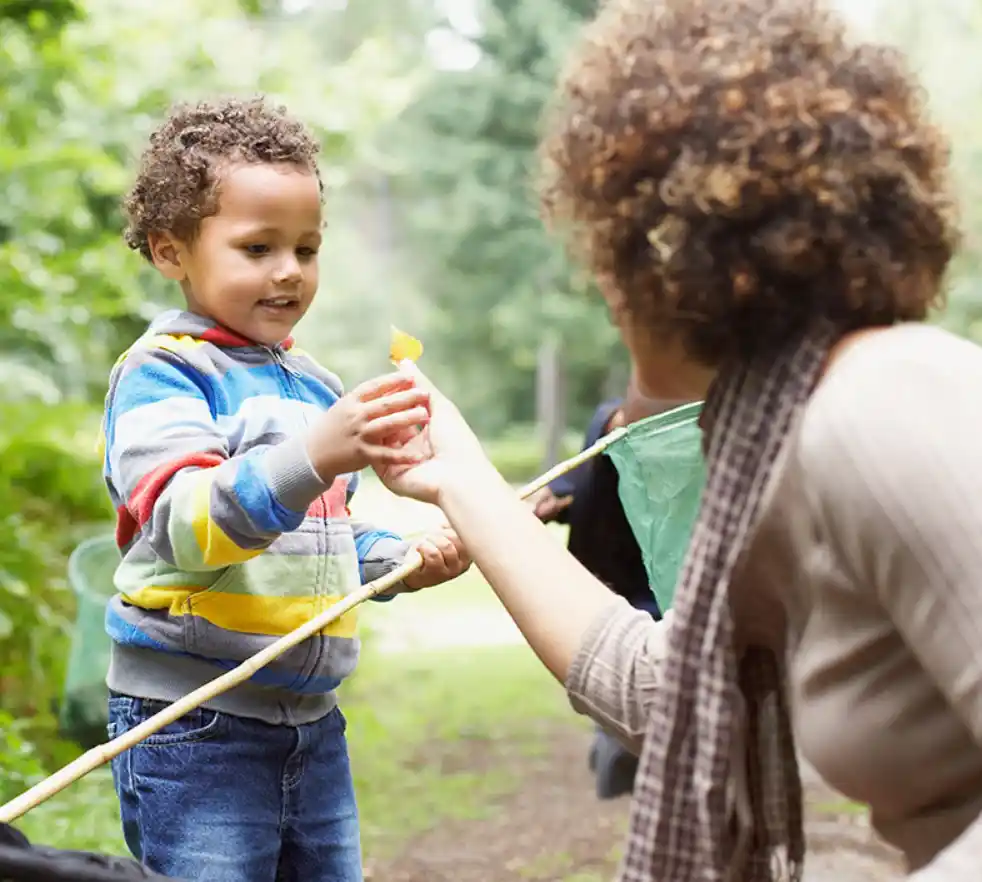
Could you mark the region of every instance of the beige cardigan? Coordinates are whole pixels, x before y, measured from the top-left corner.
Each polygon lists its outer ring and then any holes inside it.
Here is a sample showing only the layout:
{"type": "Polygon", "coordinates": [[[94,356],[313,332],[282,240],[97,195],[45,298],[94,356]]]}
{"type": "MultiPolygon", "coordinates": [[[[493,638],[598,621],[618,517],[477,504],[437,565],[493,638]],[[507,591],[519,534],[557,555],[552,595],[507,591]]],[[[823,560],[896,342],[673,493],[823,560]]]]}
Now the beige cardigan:
{"type": "MultiPolygon", "coordinates": [[[[834,788],[870,807],[872,824],[882,837],[902,851],[917,882],[968,882],[982,877],[982,349],[930,326],[906,325],[863,337],[836,360],[807,406],[769,490],[759,527],[731,586],[738,641],[768,645],[786,652],[798,750],[834,788]]],[[[572,703],[639,749],[671,619],[658,623],[618,601],[602,614],[588,632],[567,678],[572,703]]]]}

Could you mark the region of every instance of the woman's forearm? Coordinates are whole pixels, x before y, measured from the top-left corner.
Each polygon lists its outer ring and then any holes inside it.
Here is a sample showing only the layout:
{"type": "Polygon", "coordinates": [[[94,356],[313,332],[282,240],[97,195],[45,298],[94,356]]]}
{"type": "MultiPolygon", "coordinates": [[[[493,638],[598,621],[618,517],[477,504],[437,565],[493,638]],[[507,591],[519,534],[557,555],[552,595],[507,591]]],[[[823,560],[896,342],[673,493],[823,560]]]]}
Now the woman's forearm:
{"type": "Polygon", "coordinates": [[[440,505],[472,557],[536,654],[560,681],[565,681],[572,660],[578,651],[587,628],[614,597],[613,593],[590,573],[564,549],[491,466],[483,465],[468,471],[466,480],[453,482],[441,495],[440,505]]]}

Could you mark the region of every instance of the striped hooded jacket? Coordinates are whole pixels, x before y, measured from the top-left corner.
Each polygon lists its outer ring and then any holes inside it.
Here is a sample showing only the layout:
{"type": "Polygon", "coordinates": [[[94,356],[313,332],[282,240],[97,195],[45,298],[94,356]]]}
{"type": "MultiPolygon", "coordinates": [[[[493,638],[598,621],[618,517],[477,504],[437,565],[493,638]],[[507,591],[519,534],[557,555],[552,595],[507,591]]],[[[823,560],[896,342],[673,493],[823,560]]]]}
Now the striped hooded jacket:
{"type": "MultiPolygon", "coordinates": [[[[314,471],[304,446],[307,424],[343,394],[339,380],[287,340],[277,347],[261,347],[188,312],[162,314],[118,361],[111,372],[103,425],[105,446],[104,475],[117,515],[117,543],[123,556],[115,575],[116,593],[107,607],[106,626],[113,643],[108,686],[119,693],[172,701],[220,674],[343,598],[360,584],[388,572],[403,560],[410,546],[396,535],[349,519],[347,505],[356,487],[357,475],[340,475],[327,487],[314,471]]],[[[300,724],[320,718],[335,705],[334,689],[355,667],[359,651],[354,610],[316,637],[292,649],[243,685],[209,703],[215,709],[276,723],[300,724]]]]}

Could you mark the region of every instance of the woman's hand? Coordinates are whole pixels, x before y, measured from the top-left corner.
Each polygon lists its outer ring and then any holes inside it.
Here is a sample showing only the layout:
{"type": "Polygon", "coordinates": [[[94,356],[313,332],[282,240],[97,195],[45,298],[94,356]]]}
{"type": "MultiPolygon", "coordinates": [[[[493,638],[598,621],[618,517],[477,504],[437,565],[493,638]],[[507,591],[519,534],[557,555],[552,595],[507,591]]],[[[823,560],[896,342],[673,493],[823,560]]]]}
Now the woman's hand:
{"type": "Polygon", "coordinates": [[[615,596],[567,552],[488,461],[478,440],[455,407],[416,368],[403,368],[414,376],[417,388],[428,391],[430,419],[422,428],[403,430],[386,443],[407,447],[406,454],[424,457],[418,464],[377,465],[376,470],[387,487],[396,493],[439,505],[468,552],[540,658],[560,681],[564,681],[584,636],[601,611],[610,605],[615,596]]]}
{"type": "Polygon", "coordinates": [[[416,464],[398,464],[376,467],[376,472],[387,488],[398,495],[414,498],[427,503],[438,504],[442,493],[452,481],[467,481],[467,476],[476,469],[493,470],[477,438],[453,403],[439,392],[414,364],[406,362],[402,369],[412,374],[416,388],[429,392],[429,419],[426,425],[402,430],[388,439],[391,445],[400,448],[406,459],[417,459],[416,464]]]}

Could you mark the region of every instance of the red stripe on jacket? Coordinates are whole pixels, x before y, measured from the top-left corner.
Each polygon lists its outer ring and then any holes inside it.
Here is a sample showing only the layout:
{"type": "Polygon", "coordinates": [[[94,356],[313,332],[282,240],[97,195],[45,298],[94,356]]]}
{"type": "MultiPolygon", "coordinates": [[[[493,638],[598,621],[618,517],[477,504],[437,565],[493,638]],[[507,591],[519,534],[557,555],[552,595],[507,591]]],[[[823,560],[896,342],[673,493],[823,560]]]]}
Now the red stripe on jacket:
{"type": "MultiPolygon", "coordinates": [[[[215,327],[204,330],[198,335],[199,339],[219,346],[232,347],[241,347],[256,346],[254,342],[230,330],[220,327],[215,327]]],[[[280,345],[285,350],[289,350],[295,344],[292,336],[282,341],[280,345]]]]}
{"type": "Polygon", "coordinates": [[[308,516],[319,518],[330,518],[334,519],[348,517],[349,513],[346,505],[347,497],[347,491],[349,483],[347,479],[338,477],[327,491],[312,502],[307,511],[308,516]]]}
{"type": "Polygon", "coordinates": [[[176,473],[187,467],[209,468],[217,466],[226,461],[222,455],[197,452],[169,461],[156,467],[139,481],[128,501],[126,507],[136,522],[136,527],[142,527],[151,517],[156,500],[167,484],[176,473]]]}

